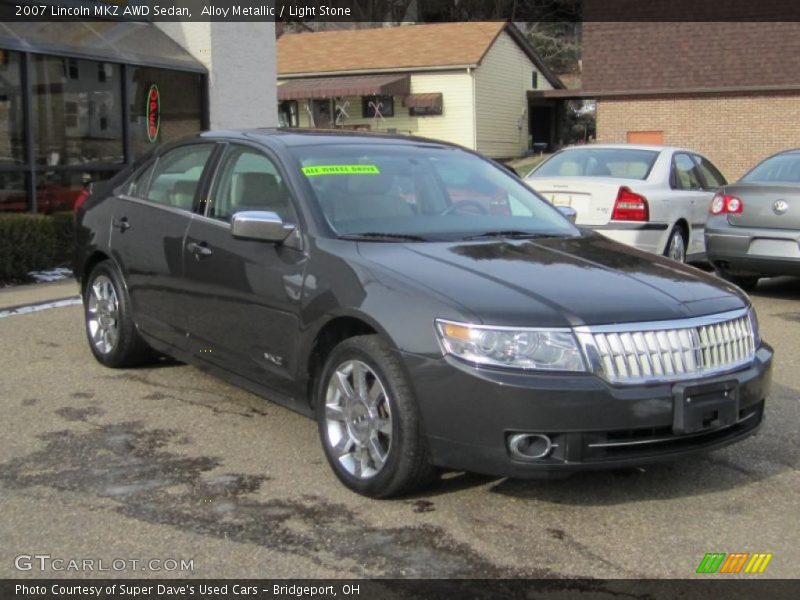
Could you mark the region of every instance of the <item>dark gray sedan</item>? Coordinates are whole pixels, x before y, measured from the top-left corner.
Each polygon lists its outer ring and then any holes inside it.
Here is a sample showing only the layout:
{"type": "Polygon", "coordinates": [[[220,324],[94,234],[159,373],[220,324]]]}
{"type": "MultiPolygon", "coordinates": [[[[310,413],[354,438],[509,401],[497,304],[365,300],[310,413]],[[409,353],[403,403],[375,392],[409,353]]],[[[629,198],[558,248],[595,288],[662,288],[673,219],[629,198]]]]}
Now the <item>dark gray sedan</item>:
{"type": "Polygon", "coordinates": [[[771,156],[755,167],[737,182],[721,188],[711,202],[706,228],[706,249],[709,260],[720,275],[747,290],[755,288],[759,278],[780,275],[800,275],[800,150],[796,149],[771,156]]]}
{"type": "MultiPolygon", "coordinates": [[[[333,470],[344,484],[362,494],[379,497],[403,493],[430,481],[438,468],[522,477],[637,464],[720,447],[751,435],[761,423],[769,387],[772,351],[760,338],[755,313],[746,295],[729,283],[673,261],[626,247],[595,233],[579,229],[514,175],[476,154],[448,144],[417,138],[334,132],[263,131],[208,133],[159,150],[151,159],[94,192],[79,211],[76,271],[82,286],[88,343],[98,362],[116,369],[150,361],[155,351],[186,361],[317,420],[322,447],[333,470]]],[[[270,439],[255,451],[269,452],[270,439]]]]}

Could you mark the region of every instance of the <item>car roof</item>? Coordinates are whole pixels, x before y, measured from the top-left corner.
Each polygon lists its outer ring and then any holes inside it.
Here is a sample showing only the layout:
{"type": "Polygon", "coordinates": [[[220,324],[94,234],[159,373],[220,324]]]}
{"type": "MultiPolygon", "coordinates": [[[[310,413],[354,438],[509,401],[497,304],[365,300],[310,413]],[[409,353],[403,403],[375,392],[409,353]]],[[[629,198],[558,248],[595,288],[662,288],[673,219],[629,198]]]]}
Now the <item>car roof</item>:
{"type": "Polygon", "coordinates": [[[384,144],[412,146],[422,144],[464,149],[460,146],[448,142],[421,137],[397,134],[331,129],[262,128],[255,129],[207,131],[199,135],[203,138],[218,138],[250,140],[265,142],[276,141],[286,146],[299,146],[341,144],[384,144]]]}

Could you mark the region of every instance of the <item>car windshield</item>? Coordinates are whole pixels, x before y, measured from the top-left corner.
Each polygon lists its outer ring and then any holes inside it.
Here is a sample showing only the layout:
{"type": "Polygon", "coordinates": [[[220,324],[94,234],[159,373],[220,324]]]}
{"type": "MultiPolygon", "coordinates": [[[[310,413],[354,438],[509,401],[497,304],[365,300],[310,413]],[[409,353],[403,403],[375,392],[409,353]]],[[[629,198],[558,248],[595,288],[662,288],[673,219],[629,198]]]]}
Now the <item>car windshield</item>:
{"type": "Polygon", "coordinates": [[[562,151],[554,155],[532,171],[528,176],[532,178],[549,177],[604,177],[643,180],[647,178],[659,153],[655,151],[638,149],[614,148],[579,148],[562,151]]]}
{"type": "Polygon", "coordinates": [[[302,171],[328,224],[339,237],[358,237],[390,241],[454,240],[482,236],[578,236],[578,230],[555,209],[520,181],[488,161],[458,149],[421,145],[415,146],[395,144],[338,144],[334,146],[301,146],[290,149],[300,163],[302,171]]]}
{"type": "Polygon", "coordinates": [[[787,183],[796,184],[800,183],[800,154],[785,154],[769,158],[755,167],[748,173],[742,177],[741,181],[747,183],[787,183]]]}

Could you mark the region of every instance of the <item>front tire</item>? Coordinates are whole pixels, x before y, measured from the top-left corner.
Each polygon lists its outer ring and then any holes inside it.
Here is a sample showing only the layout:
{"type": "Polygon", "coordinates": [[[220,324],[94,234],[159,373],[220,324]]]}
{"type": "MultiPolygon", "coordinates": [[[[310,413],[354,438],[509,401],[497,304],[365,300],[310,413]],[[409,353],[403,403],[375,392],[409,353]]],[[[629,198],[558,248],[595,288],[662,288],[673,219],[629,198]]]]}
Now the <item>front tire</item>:
{"type": "Polygon", "coordinates": [[[334,472],[343,484],[357,493],[374,498],[383,498],[405,494],[431,482],[436,471],[430,462],[416,402],[402,367],[389,344],[376,335],[366,335],[347,339],[334,348],[327,359],[316,391],[316,409],[319,432],[326,458],[334,472]]]}
{"type": "Polygon", "coordinates": [[[663,255],[678,262],[684,263],[686,262],[687,242],[685,234],[682,228],[677,224],[673,229],[670,235],[663,255]]]}
{"type": "Polygon", "coordinates": [[[118,270],[111,261],[103,261],[95,266],[89,275],[83,294],[86,333],[91,351],[97,360],[105,366],[113,368],[122,368],[135,366],[148,362],[152,357],[152,352],[137,330],[133,320],[130,300],[118,270]]]}

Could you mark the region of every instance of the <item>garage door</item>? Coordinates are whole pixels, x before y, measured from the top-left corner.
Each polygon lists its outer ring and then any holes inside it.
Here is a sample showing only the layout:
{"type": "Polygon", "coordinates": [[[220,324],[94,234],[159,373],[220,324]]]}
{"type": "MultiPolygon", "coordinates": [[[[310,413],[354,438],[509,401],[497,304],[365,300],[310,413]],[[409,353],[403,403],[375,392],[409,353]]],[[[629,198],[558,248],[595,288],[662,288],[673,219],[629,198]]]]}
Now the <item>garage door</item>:
{"type": "Polygon", "coordinates": [[[663,131],[627,131],[627,143],[664,145],[664,138],[663,131]]]}

